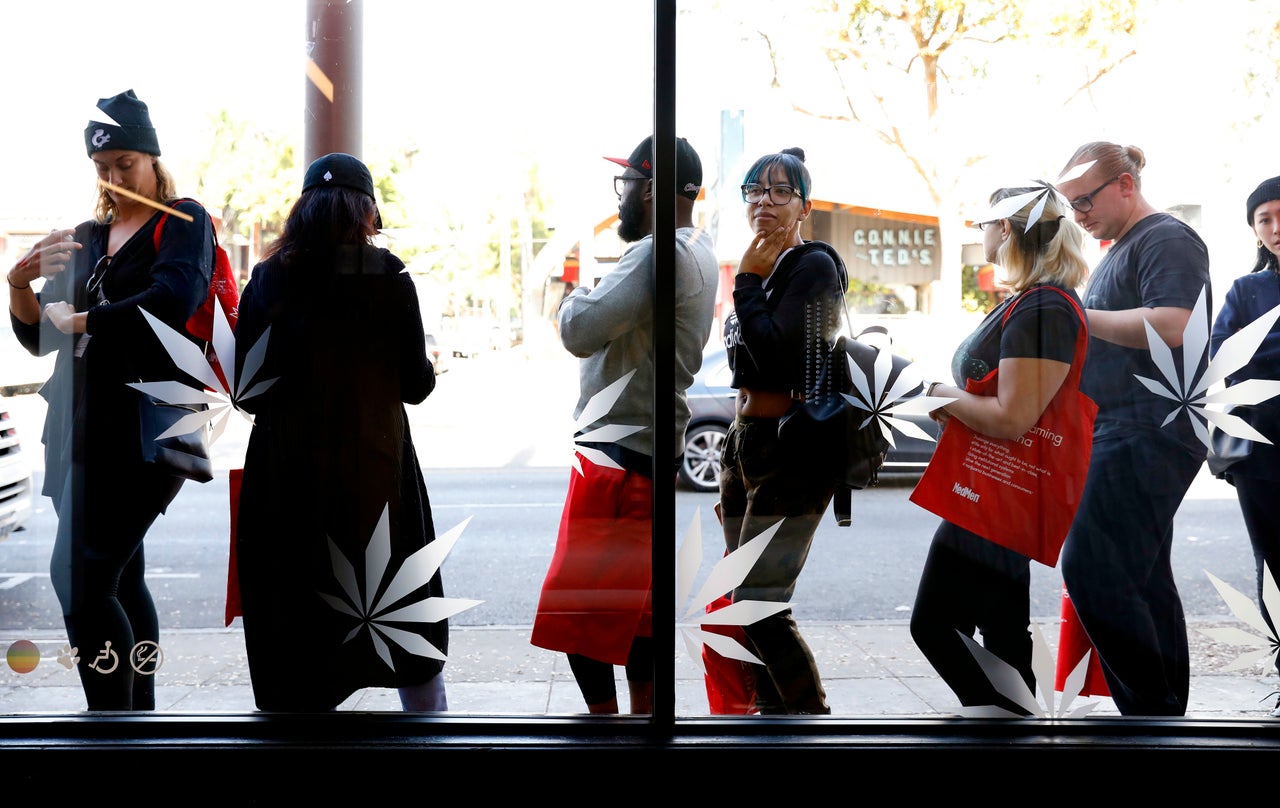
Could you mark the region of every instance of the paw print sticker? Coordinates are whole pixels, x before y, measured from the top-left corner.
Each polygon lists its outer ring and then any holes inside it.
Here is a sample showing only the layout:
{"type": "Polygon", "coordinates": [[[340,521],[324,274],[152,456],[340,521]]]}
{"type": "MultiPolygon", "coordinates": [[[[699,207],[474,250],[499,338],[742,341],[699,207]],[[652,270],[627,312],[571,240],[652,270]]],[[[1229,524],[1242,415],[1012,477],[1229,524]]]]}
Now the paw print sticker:
{"type": "Polygon", "coordinates": [[[80,659],[78,655],[78,647],[74,647],[64,644],[58,651],[56,659],[58,663],[64,666],[68,670],[73,669],[75,665],[79,663],[80,659]]]}

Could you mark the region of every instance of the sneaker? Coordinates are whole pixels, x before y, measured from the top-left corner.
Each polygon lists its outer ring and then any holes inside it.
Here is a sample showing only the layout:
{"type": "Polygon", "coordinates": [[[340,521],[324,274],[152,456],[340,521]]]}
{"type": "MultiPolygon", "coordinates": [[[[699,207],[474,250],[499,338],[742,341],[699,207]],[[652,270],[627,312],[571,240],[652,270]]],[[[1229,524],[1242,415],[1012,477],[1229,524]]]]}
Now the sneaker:
{"type": "Polygon", "coordinates": [[[1280,718],[1280,691],[1274,691],[1262,699],[1263,701],[1277,695],[1277,699],[1275,707],[1271,710],[1270,715],[1271,717],[1280,718]]]}

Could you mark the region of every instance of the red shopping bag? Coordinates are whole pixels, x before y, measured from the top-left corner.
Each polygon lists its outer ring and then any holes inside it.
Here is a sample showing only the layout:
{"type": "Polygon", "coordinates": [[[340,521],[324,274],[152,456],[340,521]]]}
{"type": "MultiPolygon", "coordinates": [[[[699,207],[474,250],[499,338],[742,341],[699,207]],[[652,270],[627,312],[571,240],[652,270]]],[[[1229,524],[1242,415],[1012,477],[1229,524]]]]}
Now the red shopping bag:
{"type": "Polygon", "coordinates": [[[225,625],[229,627],[236,616],[242,615],[237,568],[236,545],[236,534],[240,493],[243,469],[230,469],[228,476],[229,481],[230,527],[230,538],[225,611],[225,625]]]}
{"type": "MultiPolygon", "coordinates": [[[[1073,304],[1082,321],[1069,374],[1034,426],[1018,439],[998,439],[978,433],[956,418],[949,418],[930,461],[909,499],[949,522],[1050,567],[1054,567],[1077,509],[1089,468],[1097,404],[1078,388],[1088,340],[1087,320],[1073,298],[1055,287],[1043,287],[1059,292],[1073,304]]],[[[966,391],[979,395],[997,395],[998,368],[980,380],[967,380],[966,391]]]]}
{"type": "MultiPolygon", "coordinates": [[[[702,649],[702,657],[705,671],[704,678],[711,715],[741,715],[756,714],[754,674],[750,663],[727,658],[704,645],[702,649]]],[[[745,632],[738,626],[708,626],[702,630],[732,637],[746,648],[745,632]]],[[[709,604],[705,610],[709,613],[731,604],[730,598],[726,594],[709,604]]]]}
{"type": "Polygon", "coordinates": [[[1086,677],[1079,695],[1088,696],[1110,697],[1110,693],[1097,654],[1086,633],[1070,600],[1067,590],[1064,585],[1062,592],[1061,619],[1055,677],[1055,690],[1063,692],[1067,678],[1077,666],[1086,653],[1090,654],[1086,677]]]}

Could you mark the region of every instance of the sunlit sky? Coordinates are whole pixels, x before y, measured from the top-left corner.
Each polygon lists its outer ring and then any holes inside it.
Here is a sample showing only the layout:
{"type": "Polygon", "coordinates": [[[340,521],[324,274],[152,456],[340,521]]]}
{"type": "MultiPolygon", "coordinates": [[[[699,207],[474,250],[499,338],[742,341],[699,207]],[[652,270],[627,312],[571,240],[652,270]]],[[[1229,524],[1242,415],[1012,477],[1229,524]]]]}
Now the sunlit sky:
{"type": "MultiPolygon", "coordinates": [[[[490,204],[497,193],[519,194],[529,163],[536,160],[545,191],[563,219],[610,213],[615,203],[603,154],[625,155],[651,125],[651,3],[642,0],[436,3],[407,0],[364,0],[364,157],[371,160],[411,143],[421,149],[428,172],[415,188],[458,207],[490,204]]],[[[222,108],[302,144],[306,0],[224,0],[204,6],[161,0],[121,0],[110,5],[77,0],[48,0],[0,5],[0,62],[8,102],[0,142],[7,160],[0,200],[0,216],[88,217],[93,179],[80,134],[97,99],[131,87],[150,105],[167,163],[179,173],[206,155],[197,153],[209,116],[222,108]]],[[[958,149],[987,151],[992,157],[964,178],[976,197],[997,184],[1055,172],[1077,144],[1098,138],[1141,145],[1149,155],[1144,189],[1156,205],[1202,204],[1217,276],[1243,273],[1253,245],[1243,221],[1243,200],[1258,180],[1280,173],[1275,122],[1243,94],[1241,14],[1264,16],[1266,3],[1224,0],[1211,6],[1189,0],[1147,0],[1134,57],[1067,108],[1061,87],[1077,82],[1078,68],[1058,52],[1041,50],[1021,67],[1037,83],[991,82],[948,113],[964,125],[947,130],[958,149]]],[[[900,159],[853,125],[820,121],[790,112],[789,98],[822,91],[821,63],[802,52],[784,52],[793,97],[769,91],[767,58],[755,31],[791,26],[805,6],[748,0],[719,4],[755,21],[739,28],[710,13],[711,0],[682,3],[679,54],[678,129],[702,151],[710,185],[716,171],[720,110],[743,108],[748,156],[800,144],[809,152],[817,194],[852,204],[927,211],[929,202],[900,159]]],[[[893,96],[914,116],[919,100],[906,88],[893,96]]]]}

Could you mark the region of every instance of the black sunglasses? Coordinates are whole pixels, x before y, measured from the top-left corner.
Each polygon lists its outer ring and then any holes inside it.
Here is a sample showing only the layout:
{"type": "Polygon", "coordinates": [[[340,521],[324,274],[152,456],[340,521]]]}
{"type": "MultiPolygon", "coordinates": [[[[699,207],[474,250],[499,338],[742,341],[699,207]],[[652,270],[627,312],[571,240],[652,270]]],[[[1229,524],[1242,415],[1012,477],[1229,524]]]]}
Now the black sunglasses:
{"type": "Polygon", "coordinates": [[[112,258],[110,255],[103,255],[96,263],[90,277],[86,283],[86,291],[91,304],[103,303],[108,302],[101,292],[101,287],[112,258]]]}

